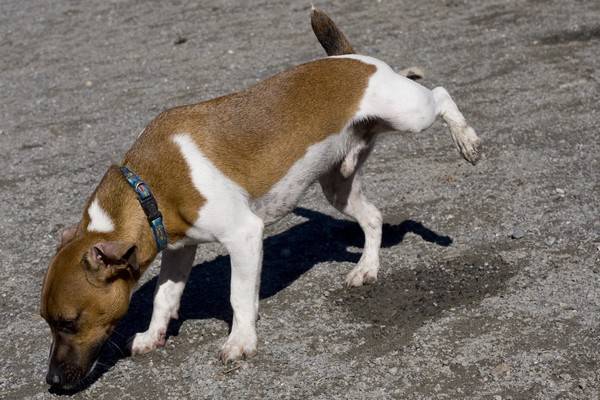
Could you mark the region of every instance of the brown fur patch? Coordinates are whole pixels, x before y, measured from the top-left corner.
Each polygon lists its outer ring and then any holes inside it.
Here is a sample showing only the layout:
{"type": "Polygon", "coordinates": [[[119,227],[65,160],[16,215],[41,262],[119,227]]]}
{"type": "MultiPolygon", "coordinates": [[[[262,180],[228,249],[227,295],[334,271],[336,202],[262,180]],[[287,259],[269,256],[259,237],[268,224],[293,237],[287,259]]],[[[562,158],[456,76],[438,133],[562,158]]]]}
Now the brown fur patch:
{"type": "MultiPolygon", "coordinates": [[[[147,169],[151,186],[163,193],[171,188],[181,191],[191,186],[187,166],[181,169],[182,155],[172,153],[176,148],[169,138],[174,134],[189,133],[206,157],[227,176],[246,190],[252,198],[260,197],[282,178],[292,165],[305,154],[308,147],[343,129],[356,112],[370,76],[375,72],[375,67],[356,60],[332,58],[320,60],[305,64],[279,74],[244,91],[194,105],[179,107],[164,112],[153,121],[126,156],[125,163],[144,176],[147,169]],[[154,175],[166,175],[158,185],[153,183],[154,175]],[[176,186],[168,182],[179,179],[182,175],[186,181],[176,186]],[[158,157],[154,166],[150,167],[148,158],[158,157]]],[[[188,204],[191,198],[186,195],[188,204]]]]}

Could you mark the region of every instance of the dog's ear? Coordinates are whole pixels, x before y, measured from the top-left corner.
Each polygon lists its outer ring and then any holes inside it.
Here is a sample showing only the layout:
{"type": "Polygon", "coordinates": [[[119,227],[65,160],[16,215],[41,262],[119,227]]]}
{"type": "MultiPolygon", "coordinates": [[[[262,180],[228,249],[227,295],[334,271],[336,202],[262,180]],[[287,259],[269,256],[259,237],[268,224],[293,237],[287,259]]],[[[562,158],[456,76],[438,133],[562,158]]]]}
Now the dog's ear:
{"type": "Polygon", "coordinates": [[[411,67],[409,67],[401,70],[398,74],[405,76],[410,79],[413,80],[419,80],[424,78],[425,74],[422,68],[415,66],[411,67]]]}
{"type": "Polygon", "coordinates": [[[69,227],[63,229],[60,233],[59,242],[56,250],[57,252],[61,249],[67,244],[74,238],[76,234],[78,229],[78,225],[76,224],[69,227]]]}
{"type": "Polygon", "coordinates": [[[90,248],[87,257],[88,261],[87,266],[88,271],[99,281],[104,282],[108,282],[120,277],[137,279],[140,275],[140,270],[137,258],[137,249],[135,245],[130,243],[119,241],[112,241],[110,242],[100,242],[90,248]]]}

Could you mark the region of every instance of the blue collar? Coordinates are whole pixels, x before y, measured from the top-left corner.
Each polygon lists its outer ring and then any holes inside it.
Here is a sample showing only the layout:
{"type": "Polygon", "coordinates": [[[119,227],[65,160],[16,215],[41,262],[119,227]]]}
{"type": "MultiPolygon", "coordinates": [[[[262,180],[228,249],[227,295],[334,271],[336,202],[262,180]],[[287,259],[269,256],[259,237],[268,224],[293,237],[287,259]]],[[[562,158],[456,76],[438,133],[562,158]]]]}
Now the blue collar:
{"type": "Polygon", "coordinates": [[[166,248],[168,243],[168,236],[162,219],[162,215],[158,209],[158,205],[149,187],[141,178],[128,168],[125,165],[119,168],[126,180],[136,193],[141,206],[148,219],[157,247],[158,252],[159,252],[166,248]]]}

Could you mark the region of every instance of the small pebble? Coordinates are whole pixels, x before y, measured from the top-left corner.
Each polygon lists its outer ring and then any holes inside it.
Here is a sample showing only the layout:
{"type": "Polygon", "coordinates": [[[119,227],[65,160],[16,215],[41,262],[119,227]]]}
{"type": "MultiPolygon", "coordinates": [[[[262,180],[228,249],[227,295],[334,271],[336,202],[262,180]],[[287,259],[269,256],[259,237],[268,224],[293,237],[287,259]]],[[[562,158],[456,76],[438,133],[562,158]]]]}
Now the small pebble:
{"type": "Polygon", "coordinates": [[[174,40],[174,45],[180,45],[187,42],[188,39],[185,37],[178,35],[175,41],[174,40]]]}
{"type": "Polygon", "coordinates": [[[494,367],[493,374],[498,377],[505,375],[510,375],[511,370],[510,365],[509,365],[505,363],[500,363],[495,368],[494,367]]]}
{"type": "Polygon", "coordinates": [[[556,238],[555,238],[551,236],[547,238],[546,238],[545,242],[548,246],[552,246],[556,241],[556,238]]]}
{"type": "Polygon", "coordinates": [[[512,239],[520,239],[524,237],[525,236],[525,232],[522,228],[518,227],[514,227],[511,236],[512,239]]]}
{"type": "Polygon", "coordinates": [[[88,80],[85,82],[85,86],[87,87],[91,87],[93,85],[92,81],[88,80]]]}
{"type": "Polygon", "coordinates": [[[571,380],[571,376],[567,373],[563,373],[559,375],[560,378],[567,381],[571,380]]]}
{"type": "Polygon", "coordinates": [[[555,190],[559,195],[563,195],[565,194],[565,190],[560,188],[556,188],[555,190]]]}
{"type": "Polygon", "coordinates": [[[574,311],[575,310],[574,307],[571,306],[566,303],[562,302],[560,302],[559,305],[560,308],[564,310],[570,311],[574,311]]]}

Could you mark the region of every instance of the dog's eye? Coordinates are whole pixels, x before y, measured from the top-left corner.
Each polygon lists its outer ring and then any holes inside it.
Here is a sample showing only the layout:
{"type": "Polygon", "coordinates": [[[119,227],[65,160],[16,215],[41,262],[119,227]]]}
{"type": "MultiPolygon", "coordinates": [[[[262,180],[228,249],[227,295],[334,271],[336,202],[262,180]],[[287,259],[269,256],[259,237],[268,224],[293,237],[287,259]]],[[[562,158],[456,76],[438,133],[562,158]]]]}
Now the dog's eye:
{"type": "Polygon", "coordinates": [[[60,331],[64,333],[72,334],[76,332],[77,330],[76,320],[59,320],[57,321],[56,322],[56,328],[60,331]]]}

